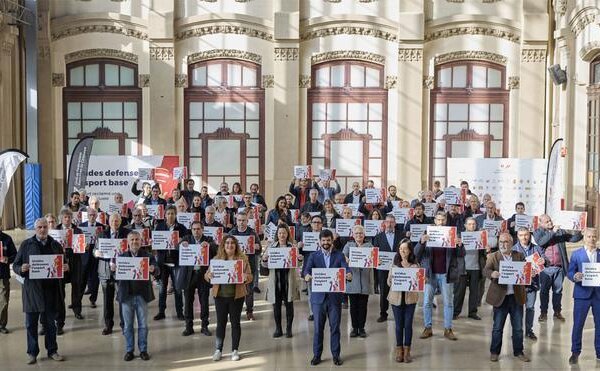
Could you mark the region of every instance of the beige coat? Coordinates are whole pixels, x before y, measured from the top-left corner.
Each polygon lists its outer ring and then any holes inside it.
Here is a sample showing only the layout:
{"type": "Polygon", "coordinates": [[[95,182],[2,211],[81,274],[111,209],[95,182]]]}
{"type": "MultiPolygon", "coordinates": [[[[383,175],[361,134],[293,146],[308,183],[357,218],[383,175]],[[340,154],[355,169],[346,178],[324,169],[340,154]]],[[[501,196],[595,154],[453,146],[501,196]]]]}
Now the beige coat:
{"type": "MultiPolygon", "coordinates": [[[[402,292],[394,291],[390,290],[387,299],[391,305],[397,306],[401,305],[402,297],[402,292]]],[[[419,299],[419,292],[405,292],[405,304],[416,304],[419,299]]],[[[391,269],[388,275],[388,286],[391,286],[392,280],[391,269]]],[[[412,264],[409,268],[418,268],[421,267],[417,264],[412,264]]],[[[393,267],[401,268],[395,265],[394,264],[393,267]]]]}
{"type": "MultiPolygon", "coordinates": [[[[288,276],[287,274],[288,284],[287,301],[289,302],[296,301],[300,300],[299,281],[297,269],[288,269],[288,276]]],[[[275,304],[276,288],[276,269],[270,269],[266,291],[266,300],[271,304],[275,304]]],[[[271,243],[263,253],[263,256],[267,256],[269,249],[278,247],[277,243],[271,243]]],[[[263,267],[267,267],[267,262],[261,259],[261,263],[263,267]]]]}

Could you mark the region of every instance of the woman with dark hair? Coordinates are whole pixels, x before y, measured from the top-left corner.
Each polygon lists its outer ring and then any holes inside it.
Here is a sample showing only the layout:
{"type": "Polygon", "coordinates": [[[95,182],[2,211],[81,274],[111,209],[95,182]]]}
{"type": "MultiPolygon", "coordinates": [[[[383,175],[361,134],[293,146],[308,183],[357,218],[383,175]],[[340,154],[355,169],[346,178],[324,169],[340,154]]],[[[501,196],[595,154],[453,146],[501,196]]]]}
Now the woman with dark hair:
{"type": "MultiPolygon", "coordinates": [[[[232,361],[237,361],[240,359],[238,351],[241,335],[240,317],[246,294],[246,285],[252,282],[253,278],[247,257],[241,249],[238,240],[232,236],[226,236],[219,245],[217,253],[214,259],[221,260],[243,260],[244,283],[235,284],[213,284],[212,289],[215,305],[215,310],[217,317],[216,340],[216,349],[213,355],[213,361],[219,361],[222,356],[223,345],[228,317],[231,324],[232,340],[232,353],[231,357],[232,361]]],[[[208,283],[213,277],[213,273],[209,267],[204,277],[208,283]]]]}
{"type": "Polygon", "coordinates": [[[200,195],[195,195],[193,198],[192,203],[189,208],[189,212],[199,213],[203,214],[204,212],[203,208],[201,207],[202,201],[200,195]]]}
{"type": "MultiPolygon", "coordinates": [[[[373,209],[369,214],[367,218],[369,219],[367,220],[384,220],[385,218],[380,209],[373,209]]],[[[376,271],[375,271],[373,283],[374,283],[374,293],[378,295],[379,293],[379,276],[376,271]]],[[[372,243],[374,239],[374,235],[373,237],[366,237],[366,240],[372,243]]]]}
{"type": "MultiPolygon", "coordinates": [[[[412,339],[412,333],[414,313],[419,297],[418,292],[402,292],[389,290],[388,300],[392,307],[395,321],[396,344],[395,353],[395,361],[410,363],[412,360],[410,352],[412,339]]],[[[397,254],[395,255],[392,268],[418,268],[419,265],[413,251],[412,245],[409,239],[403,238],[399,244],[397,254]]],[[[391,288],[392,282],[392,273],[388,277],[388,284],[391,288]]]]}
{"type": "MultiPolygon", "coordinates": [[[[280,268],[276,269],[269,269],[269,279],[266,292],[266,300],[273,305],[273,310],[276,329],[272,336],[277,339],[283,335],[282,326],[282,312],[281,305],[285,303],[286,311],[286,338],[292,338],[292,325],[294,317],[294,301],[300,300],[299,286],[297,280],[296,270],[293,268],[280,268]]],[[[290,231],[287,225],[282,223],[277,225],[275,242],[271,243],[267,248],[263,254],[261,263],[263,267],[268,268],[268,263],[269,253],[275,249],[285,247],[293,247],[290,231]]],[[[298,256],[298,260],[302,261],[302,256],[298,256]]],[[[286,198],[283,198],[284,203],[286,198]]]]}
{"type": "Polygon", "coordinates": [[[243,195],[244,191],[243,193],[241,185],[239,182],[234,182],[232,186],[232,190],[231,194],[234,195],[243,195]]]}
{"type": "Polygon", "coordinates": [[[336,220],[337,219],[342,218],[336,210],[335,210],[333,202],[329,199],[326,199],[323,204],[323,210],[321,213],[322,218],[324,223],[323,228],[330,228],[334,229],[336,220]]]}
{"type": "Polygon", "coordinates": [[[272,223],[276,225],[280,224],[280,221],[284,221],[287,225],[292,225],[291,217],[289,211],[287,207],[287,203],[285,197],[286,196],[279,196],[276,201],[274,209],[270,210],[267,217],[266,224],[272,223]]]}

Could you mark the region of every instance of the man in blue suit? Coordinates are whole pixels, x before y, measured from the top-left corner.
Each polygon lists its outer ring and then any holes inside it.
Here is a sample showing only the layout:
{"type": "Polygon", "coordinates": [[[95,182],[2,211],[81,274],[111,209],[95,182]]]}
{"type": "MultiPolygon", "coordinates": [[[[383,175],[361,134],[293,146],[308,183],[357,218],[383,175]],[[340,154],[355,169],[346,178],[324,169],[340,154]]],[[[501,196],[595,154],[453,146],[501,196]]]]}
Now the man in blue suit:
{"type": "Polygon", "coordinates": [[[597,360],[600,360],[600,287],[582,286],[583,274],[583,263],[600,263],[600,253],[596,247],[597,239],[597,233],[595,228],[587,228],[583,234],[584,246],[573,252],[569,266],[567,275],[569,279],[575,283],[573,294],[574,301],[572,339],[571,356],[569,359],[569,364],[573,365],[578,363],[578,358],[581,352],[582,346],[582,334],[587,316],[591,306],[594,319],[595,335],[595,339],[594,343],[595,347],[597,360]]]}
{"type": "MultiPolygon", "coordinates": [[[[321,361],[321,357],[323,346],[324,329],[326,320],[329,319],[330,335],[330,344],[334,364],[340,366],[343,362],[340,357],[340,324],[343,293],[335,293],[313,292],[310,298],[314,316],[313,358],[310,365],[318,365],[321,361]]],[[[312,268],[344,268],[348,269],[348,265],[342,252],[333,249],[333,233],[329,230],[324,230],[320,232],[319,238],[321,249],[310,255],[305,270],[305,279],[308,283],[312,278],[312,268]]],[[[348,272],[345,277],[349,282],[352,278],[352,274],[348,272]]]]}

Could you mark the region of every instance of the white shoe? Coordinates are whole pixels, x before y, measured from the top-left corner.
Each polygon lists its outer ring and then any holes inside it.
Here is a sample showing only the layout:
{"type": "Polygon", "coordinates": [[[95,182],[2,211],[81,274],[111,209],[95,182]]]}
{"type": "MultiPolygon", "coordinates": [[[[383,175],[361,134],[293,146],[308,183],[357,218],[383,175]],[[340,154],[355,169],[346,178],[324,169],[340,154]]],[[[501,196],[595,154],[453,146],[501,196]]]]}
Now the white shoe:
{"type": "Polygon", "coordinates": [[[221,351],[217,349],[214,353],[212,358],[214,362],[215,361],[220,361],[222,357],[222,353],[221,351]]]}
{"type": "Polygon", "coordinates": [[[240,357],[237,350],[233,350],[231,357],[231,360],[234,361],[239,361],[240,359],[240,357]]]}

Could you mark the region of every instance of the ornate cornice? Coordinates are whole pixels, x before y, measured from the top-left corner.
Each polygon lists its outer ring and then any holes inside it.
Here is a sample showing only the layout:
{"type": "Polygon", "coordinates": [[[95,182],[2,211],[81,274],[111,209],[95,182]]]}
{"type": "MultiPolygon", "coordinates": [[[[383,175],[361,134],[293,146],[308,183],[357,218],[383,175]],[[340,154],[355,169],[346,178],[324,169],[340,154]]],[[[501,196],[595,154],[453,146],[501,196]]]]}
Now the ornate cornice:
{"type": "Polygon", "coordinates": [[[508,89],[512,90],[521,88],[520,87],[520,77],[518,76],[510,76],[508,79],[508,89]]]}
{"type": "Polygon", "coordinates": [[[311,86],[311,76],[309,75],[300,75],[299,78],[299,87],[302,88],[310,88],[311,86]]]}
{"type": "Polygon", "coordinates": [[[350,59],[355,60],[359,60],[381,64],[384,64],[385,60],[384,56],[368,52],[363,51],[351,50],[340,50],[338,51],[333,51],[316,54],[311,57],[311,63],[314,64],[334,60],[350,59]]]}
{"type": "Polygon", "coordinates": [[[385,81],[385,83],[384,88],[388,90],[391,89],[395,89],[397,86],[398,80],[398,76],[393,76],[387,75],[385,81]]]}
{"type": "Polygon", "coordinates": [[[399,48],[398,51],[398,61],[406,61],[411,62],[420,61],[422,60],[422,56],[423,50],[420,48],[399,48]]]}
{"type": "Polygon", "coordinates": [[[55,87],[64,87],[65,85],[65,77],[64,73],[52,73],[52,86],[55,87]]]}
{"type": "Polygon", "coordinates": [[[132,28],[119,25],[93,24],[66,27],[52,32],[51,35],[51,40],[54,41],[67,37],[90,33],[108,33],[119,34],[144,40],[148,40],[148,34],[142,31],[132,28]]]}
{"type": "Polygon", "coordinates": [[[467,50],[469,51],[458,51],[442,54],[435,57],[435,64],[441,64],[457,60],[483,60],[492,62],[504,65],[508,62],[506,57],[498,54],[489,52],[481,51],[467,50]]]}
{"type": "Polygon", "coordinates": [[[112,49],[108,49],[98,48],[96,49],[88,49],[76,51],[65,55],[65,63],[69,63],[80,60],[92,58],[112,58],[119,59],[138,64],[138,56],[135,54],[123,51],[112,49]]]}
{"type": "Polygon", "coordinates": [[[138,87],[142,88],[149,87],[150,85],[150,74],[139,74],[138,77],[138,87]]]}
{"type": "Polygon", "coordinates": [[[262,62],[261,56],[257,54],[241,50],[229,49],[215,49],[202,52],[194,53],[188,56],[188,64],[191,64],[206,60],[216,59],[221,58],[227,58],[238,59],[253,62],[259,64],[262,62]]]}
{"type": "Polygon", "coordinates": [[[275,47],[274,50],[274,60],[277,61],[290,61],[297,60],[299,56],[299,48],[289,47],[275,47]]]}
{"type": "Polygon", "coordinates": [[[399,37],[394,33],[381,30],[367,26],[354,26],[344,25],[342,26],[333,26],[307,31],[301,34],[300,38],[303,41],[330,36],[341,35],[348,35],[369,36],[386,40],[388,41],[397,42],[399,37]]]}
{"type": "Polygon", "coordinates": [[[487,26],[464,26],[458,27],[444,29],[430,32],[425,35],[425,41],[427,42],[439,39],[457,36],[470,35],[477,35],[501,38],[516,43],[520,43],[520,37],[517,33],[510,31],[487,26]]]}
{"type": "Polygon", "coordinates": [[[274,86],[274,75],[270,74],[268,75],[262,75],[262,88],[266,89],[267,88],[273,88],[274,86]]]}
{"type": "Polygon", "coordinates": [[[434,83],[434,76],[423,76],[423,88],[428,89],[433,89],[434,83]]]}
{"type": "Polygon", "coordinates": [[[151,61],[152,60],[173,60],[174,58],[174,48],[172,47],[150,47],[149,52],[151,61]]]}
{"type": "Polygon", "coordinates": [[[575,34],[575,36],[579,35],[587,26],[595,22],[597,18],[598,10],[595,8],[589,8],[583,11],[582,11],[573,18],[570,22],[570,27],[571,31],[575,34]]]}
{"type": "Polygon", "coordinates": [[[545,62],[546,58],[546,49],[522,49],[521,54],[521,62],[530,63],[532,63],[545,62]]]}
{"type": "Polygon", "coordinates": [[[188,86],[188,75],[186,74],[176,74],[175,77],[174,84],[176,88],[187,88],[188,86]]]}
{"type": "Polygon", "coordinates": [[[597,55],[597,54],[600,50],[600,41],[592,41],[585,44],[584,45],[579,51],[579,55],[581,59],[587,62],[591,61],[593,57],[597,55]]]}
{"type": "Polygon", "coordinates": [[[179,41],[191,38],[201,37],[206,35],[217,34],[235,34],[262,39],[268,41],[273,41],[273,35],[267,32],[240,25],[212,25],[210,26],[201,26],[195,27],[181,31],[176,34],[175,39],[179,41]]]}

